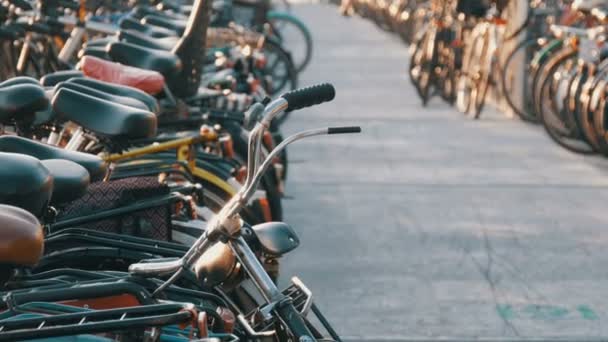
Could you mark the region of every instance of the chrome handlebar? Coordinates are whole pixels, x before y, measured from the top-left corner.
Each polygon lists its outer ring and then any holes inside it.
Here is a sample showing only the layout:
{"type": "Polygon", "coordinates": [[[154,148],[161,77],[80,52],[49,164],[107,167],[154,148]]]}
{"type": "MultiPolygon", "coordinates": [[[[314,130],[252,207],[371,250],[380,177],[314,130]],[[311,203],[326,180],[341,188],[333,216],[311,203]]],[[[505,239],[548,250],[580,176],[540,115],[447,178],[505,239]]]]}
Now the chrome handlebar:
{"type": "MultiPolygon", "coordinates": [[[[208,224],[207,229],[193,244],[189,250],[180,259],[168,261],[137,263],[130,265],[129,272],[144,276],[159,276],[173,273],[174,274],[153,293],[155,294],[163,290],[180,277],[184,270],[190,269],[200,256],[222,236],[231,237],[236,235],[242,226],[242,222],[238,214],[254,193],[267,168],[272,164],[273,159],[290,144],[303,138],[326,134],[357,133],[361,131],[359,127],[322,128],[303,131],[288,137],[271,151],[262,163],[260,160],[262,139],[265,130],[269,128],[270,124],[275,117],[291,107],[286,95],[273,101],[265,107],[262,117],[256,124],[249,134],[248,147],[249,156],[247,165],[248,171],[245,183],[208,224]]],[[[319,86],[298,90],[291,92],[293,100],[292,108],[301,108],[333,99],[333,88],[329,85],[323,85],[324,89],[331,88],[331,98],[326,97],[320,101],[318,97],[307,102],[305,98],[307,89],[319,92],[319,86]]]]}

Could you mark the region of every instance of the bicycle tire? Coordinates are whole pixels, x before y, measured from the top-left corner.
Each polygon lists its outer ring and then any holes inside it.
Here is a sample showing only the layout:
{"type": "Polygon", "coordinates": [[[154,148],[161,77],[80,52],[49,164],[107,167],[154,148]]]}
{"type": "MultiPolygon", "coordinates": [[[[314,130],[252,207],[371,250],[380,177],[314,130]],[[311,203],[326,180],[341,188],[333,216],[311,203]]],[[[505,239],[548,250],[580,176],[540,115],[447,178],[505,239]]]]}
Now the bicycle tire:
{"type": "Polygon", "coordinates": [[[437,35],[436,28],[431,31],[432,36],[426,39],[426,44],[432,44],[430,47],[425,45],[423,52],[423,66],[421,70],[421,80],[424,80],[424,83],[420,84],[420,92],[423,106],[426,107],[431,97],[430,90],[433,85],[434,81],[434,70],[436,63],[436,39],[437,35]],[[430,56],[427,54],[430,53],[430,56]]]}
{"type": "Polygon", "coordinates": [[[584,85],[588,79],[590,70],[587,65],[583,65],[577,72],[570,85],[569,86],[569,92],[567,100],[567,108],[566,112],[568,116],[568,120],[576,126],[580,136],[581,140],[585,141],[589,145],[597,152],[595,145],[589,140],[585,131],[581,120],[582,118],[581,110],[582,100],[581,98],[584,85]]]}
{"type": "Polygon", "coordinates": [[[582,86],[581,92],[580,101],[577,101],[577,110],[578,119],[581,125],[581,131],[586,139],[596,152],[601,152],[601,148],[599,144],[598,138],[594,129],[593,122],[592,102],[595,91],[594,87],[597,86],[596,78],[593,75],[592,78],[587,80],[582,86]]]}
{"type": "Polygon", "coordinates": [[[285,91],[297,89],[298,81],[298,75],[291,58],[290,54],[286,51],[278,44],[271,39],[267,39],[264,44],[263,50],[268,62],[264,69],[264,75],[270,75],[272,79],[272,83],[269,90],[267,90],[270,95],[276,95],[285,91]],[[285,70],[285,75],[281,76],[274,73],[279,65],[283,65],[285,70]],[[275,58],[274,62],[270,62],[273,54],[275,58]]]}
{"type": "Polygon", "coordinates": [[[495,62],[493,59],[493,51],[489,53],[490,46],[489,35],[489,31],[486,29],[482,37],[483,37],[483,44],[481,56],[488,64],[488,68],[483,68],[483,65],[479,64],[481,66],[480,70],[479,81],[476,87],[476,94],[474,104],[474,110],[473,114],[475,119],[479,119],[480,117],[486,102],[486,99],[490,84],[491,71],[495,62]]]}
{"type": "MultiPolygon", "coordinates": [[[[519,51],[519,50],[527,48],[533,45],[539,45],[538,40],[534,39],[520,42],[508,55],[501,70],[502,95],[510,108],[518,117],[524,121],[538,123],[538,119],[534,111],[526,110],[515,105],[515,102],[509,89],[513,89],[506,82],[511,78],[507,77],[507,73],[510,68],[510,65],[519,51]]],[[[527,92],[524,89],[524,94],[527,92]]]]}
{"type": "Polygon", "coordinates": [[[267,19],[274,27],[273,21],[283,21],[292,25],[294,25],[304,38],[305,46],[305,54],[303,60],[301,61],[296,60],[296,58],[292,56],[293,61],[295,69],[298,73],[303,71],[309,64],[312,58],[313,54],[313,40],[312,35],[306,25],[298,18],[288,13],[281,12],[275,11],[269,11],[267,15],[267,19]]]}
{"type": "Polygon", "coordinates": [[[608,133],[606,129],[606,120],[605,122],[607,108],[606,103],[606,98],[608,83],[605,82],[601,91],[601,97],[598,102],[599,104],[598,108],[594,112],[594,128],[598,137],[598,142],[600,147],[600,151],[604,156],[608,156],[608,133]]]}
{"type": "MultiPolygon", "coordinates": [[[[587,149],[582,149],[581,147],[570,144],[566,140],[567,137],[560,131],[561,127],[556,127],[551,122],[551,118],[548,117],[546,108],[541,105],[543,97],[546,97],[546,90],[552,83],[553,79],[553,75],[563,63],[572,58],[576,58],[577,50],[572,48],[566,48],[554,57],[545,66],[540,82],[540,89],[536,94],[539,114],[540,114],[540,121],[551,139],[559,145],[573,153],[588,155],[596,153],[586,144],[587,149]]],[[[565,123],[561,122],[566,129],[568,129],[565,123]]]]}
{"type": "Polygon", "coordinates": [[[543,70],[547,62],[552,58],[554,54],[559,53],[563,46],[563,40],[553,40],[547,44],[544,48],[537,52],[530,63],[530,65],[533,69],[532,86],[531,84],[532,96],[532,108],[533,108],[535,117],[537,117],[540,123],[539,113],[537,109],[536,98],[537,100],[536,94],[538,87],[539,80],[542,75],[543,70]]]}

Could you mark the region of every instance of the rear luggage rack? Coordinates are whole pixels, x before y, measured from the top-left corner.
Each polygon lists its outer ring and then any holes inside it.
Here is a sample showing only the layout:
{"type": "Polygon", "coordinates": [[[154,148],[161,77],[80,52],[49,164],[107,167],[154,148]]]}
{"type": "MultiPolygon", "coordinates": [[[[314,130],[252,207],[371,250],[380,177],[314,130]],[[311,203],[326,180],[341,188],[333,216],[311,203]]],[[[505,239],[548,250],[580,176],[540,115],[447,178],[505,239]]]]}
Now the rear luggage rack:
{"type": "MultiPolygon", "coordinates": [[[[291,299],[296,310],[301,313],[309,328],[317,335],[321,335],[317,328],[313,326],[309,319],[307,317],[310,312],[314,313],[314,318],[321,324],[324,329],[331,337],[334,341],[341,341],[341,339],[319,309],[315,305],[313,300],[312,293],[298,277],[293,277],[291,280],[291,285],[281,292],[291,299]]],[[[262,322],[258,320],[257,324],[252,324],[252,327],[257,331],[268,331],[273,329],[275,322],[271,321],[262,322]]],[[[250,323],[254,320],[254,316],[258,315],[260,309],[246,315],[246,321],[250,323]]]]}
{"type": "Polygon", "coordinates": [[[188,324],[195,318],[191,306],[179,304],[157,304],[137,307],[79,312],[77,313],[63,313],[54,315],[30,318],[20,318],[16,316],[0,321],[0,341],[10,341],[45,338],[83,334],[90,334],[121,331],[159,327],[176,324],[188,324]]]}

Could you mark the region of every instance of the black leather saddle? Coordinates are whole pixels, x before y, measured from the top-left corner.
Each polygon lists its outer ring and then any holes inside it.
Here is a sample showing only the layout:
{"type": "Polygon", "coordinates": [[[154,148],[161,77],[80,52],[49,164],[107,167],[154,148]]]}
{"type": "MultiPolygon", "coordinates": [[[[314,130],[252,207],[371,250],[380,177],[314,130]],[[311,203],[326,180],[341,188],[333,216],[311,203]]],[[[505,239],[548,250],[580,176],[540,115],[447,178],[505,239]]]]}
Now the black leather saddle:
{"type": "Polygon", "coordinates": [[[149,110],[148,106],[140,100],[134,98],[118,95],[111,94],[100,90],[77,83],[73,82],[60,82],[55,88],[55,92],[63,88],[71,89],[81,93],[89,95],[97,98],[124,105],[133,107],[138,109],[145,110],[149,110]]]}
{"type": "Polygon", "coordinates": [[[80,78],[85,77],[81,71],[73,70],[65,70],[63,71],[59,71],[51,73],[46,75],[40,79],[40,84],[45,87],[52,87],[61,82],[67,81],[72,78],[80,78]]]}
{"type": "Polygon", "coordinates": [[[96,98],[90,95],[84,94],[71,89],[63,88],[57,91],[52,100],[53,109],[59,118],[72,121],[93,132],[107,137],[123,139],[130,139],[151,138],[156,135],[157,123],[156,116],[150,112],[96,98]]]}
{"type": "Polygon", "coordinates": [[[153,25],[171,30],[176,32],[178,36],[182,36],[186,28],[186,24],[187,20],[176,20],[172,19],[156,14],[149,14],[144,17],[141,22],[145,25],[153,25]]]}
{"type": "Polygon", "coordinates": [[[24,121],[33,120],[35,112],[47,108],[48,102],[43,88],[39,85],[28,83],[22,83],[6,86],[0,86],[0,123],[8,123],[12,121],[24,121]]]}
{"type": "Polygon", "coordinates": [[[68,82],[82,85],[102,91],[102,92],[118,96],[132,98],[140,101],[146,105],[150,111],[158,114],[161,111],[157,100],[152,96],[138,89],[131,87],[110,83],[90,78],[75,78],[68,81],[68,82]]]}
{"type": "Polygon", "coordinates": [[[159,72],[166,78],[170,79],[178,75],[182,68],[181,59],[171,52],[147,48],[124,42],[116,42],[108,45],[108,53],[114,61],[127,65],[159,72]]]}
{"type": "Polygon", "coordinates": [[[106,50],[106,46],[87,45],[79,52],[78,57],[81,58],[84,56],[91,56],[107,60],[111,60],[111,58],[107,52],[106,50]]]}
{"type": "Polygon", "coordinates": [[[42,165],[49,170],[53,178],[53,188],[50,205],[59,206],[75,200],[81,197],[85,194],[90,181],[90,177],[88,171],[80,165],[70,161],[61,159],[50,159],[41,161],[42,165]]]}
{"type": "Polygon", "coordinates": [[[110,37],[99,38],[93,39],[89,41],[87,41],[86,46],[87,47],[98,47],[105,48],[106,45],[113,42],[117,41],[117,40],[116,36],[108,36],[110,37]]]}
{"type": "Polygon", "coordinates": [[[44,212],[50,201],[53,189],[53,178],[49,170],[36,158],[20,154],[0,152],[0,203],[19,207],[24,209],[37,216],[41,216],[44,212]]]}
{"type": "Polygon", "coordinates": [[[169,51],[176,45],[180,38],[175,37],[157,38],[153,38],[145,34],[135,30],[120,30],[118,34],[119,40],[136,45],[147,48],[163,50],[169,51]]]}
{"type": "Polygon", "coordinates": [[[107,165],[100,157],[86,153],[71,151],[60,148],[18,136],[5,135],[0,137],[0,152],[6,152],[24,154],[41,160],[54,159],[59,159],[71,161],[84,167],[89,174],[92,182],[103,180],[107,172],[107,165]]]}
{"type": "Polygon", "coordinates": [[[138,31],[146,34],[152,37],[157,38],[176,36],[179,35],[175,31],[165,28],[155,26],[151,25],[145,25],[141,23],[138,20],[128,17],[121,20],[119,24],[120,29],[129,29],[138,31]]]}
{"type": "Polygon", "coordinates": [[[148,6],[144,5],[138,5],[129,13],[132,17],[141,19],[148,15],[156,15],[161,16],[165,18],[176,20],[187,21],[188,17],[180,13],[176,13],[175,11],[170,12],[164,11],[160,11],[155,7],[148,6]]]}
{"type": "Polygon", "coordinates": [[[14,85],[25,84],[39,85],[39,82],[35,79],[31,77],[23,76],[17,76],[19,77],[14,77],[4,81],[0,83],[0,88],[2,88],[14,85]]]}

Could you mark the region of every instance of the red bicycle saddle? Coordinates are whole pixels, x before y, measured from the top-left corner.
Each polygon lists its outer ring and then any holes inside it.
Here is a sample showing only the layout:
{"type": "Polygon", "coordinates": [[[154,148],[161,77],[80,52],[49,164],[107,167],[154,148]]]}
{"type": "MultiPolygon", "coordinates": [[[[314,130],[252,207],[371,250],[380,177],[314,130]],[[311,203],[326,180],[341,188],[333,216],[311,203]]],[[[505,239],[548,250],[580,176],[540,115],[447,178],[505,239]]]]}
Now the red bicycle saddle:
{"type": "Polygon", "coordinates": [[[119,63],[108,61],[92,56],[84,56],[80,61],[80,66],[84,74],[89,77],[108,82],[133,87],[141,90],[149,94],[156,94],[161,92],[164,86],[165,82],[163,75],[155,71],[142,69],[125,65],[119,63]]]}

